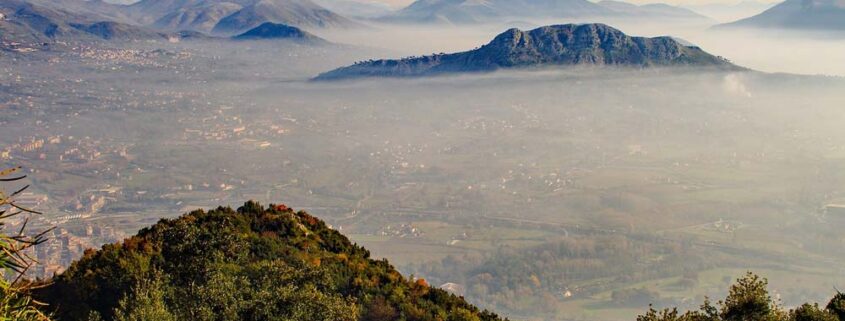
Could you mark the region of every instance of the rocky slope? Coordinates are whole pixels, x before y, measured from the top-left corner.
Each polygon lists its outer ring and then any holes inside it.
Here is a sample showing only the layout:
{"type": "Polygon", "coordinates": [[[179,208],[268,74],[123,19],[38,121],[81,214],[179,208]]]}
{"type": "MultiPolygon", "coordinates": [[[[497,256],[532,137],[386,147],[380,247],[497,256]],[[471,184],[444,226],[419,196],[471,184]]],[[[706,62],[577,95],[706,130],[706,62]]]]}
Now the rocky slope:
{"type": "Polygon", "coordinates": [[[338,69],[319,75],[315,80],[326,80],[363,77],[404,77],[430,75],[446,73],[491,71],[508,68],[559,65],[611,65],[644,67],[653,66],[703,66],[734,69],[739,68],[722,58],[711,55],[696,47],[684,45],[670,37],[645,38],[629,36],[618,30],[603,24],[569,24],[543,27],[528,31],[511,29],[497,36],[493,41],[475,50],[451,54],[444,54],[395,60],[373,60],[338,69]]]}

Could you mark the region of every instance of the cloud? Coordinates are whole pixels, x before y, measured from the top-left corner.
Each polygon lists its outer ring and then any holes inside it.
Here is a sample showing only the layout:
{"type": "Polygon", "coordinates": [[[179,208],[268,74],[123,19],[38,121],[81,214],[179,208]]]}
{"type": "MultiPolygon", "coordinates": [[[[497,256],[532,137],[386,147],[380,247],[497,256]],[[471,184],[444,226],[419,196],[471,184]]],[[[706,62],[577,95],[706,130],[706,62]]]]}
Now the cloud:
{"type": "Polygon", "coordinates": [[[741,75],[735,73],[724,76],[722,86],[726,93],[733,95],[742,96],[750,98],[752,97],[752,93],[748,90],[743,80],[741,75]]]}

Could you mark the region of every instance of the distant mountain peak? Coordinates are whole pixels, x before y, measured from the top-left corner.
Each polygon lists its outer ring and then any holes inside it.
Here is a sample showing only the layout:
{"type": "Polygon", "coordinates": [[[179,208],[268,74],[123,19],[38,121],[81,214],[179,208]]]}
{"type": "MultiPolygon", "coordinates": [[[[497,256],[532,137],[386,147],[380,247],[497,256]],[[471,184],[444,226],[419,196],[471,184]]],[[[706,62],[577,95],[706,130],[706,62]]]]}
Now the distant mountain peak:
{"type": "Polygon", "coordinates": [[[636,5],[631,3],[613,0],[606,0],[599,2],[595,2],[587,0],[418,0],[394,14],[383,18],[385,21],[408,23],[455,23],[460,24],[493,21],[499,22],[504,18],[585,18],[608,17],[649,20],[658,19],[680,19],[685,21],[702,22],[712,22],[709,18],[687,9],[663,4],[636,5]]]}
{"type": "Polygon", "coordinates": [[[660,37],[650,38],[629,36],[619,30],[604,24],[572,24],[545,26],[528,31],[512,28],[498,35],[489,43],[477,49],[465,52],[392,60],[378,60],[362,62],[351,66],[341,68],[319,75],[316,80],[326,80],[363,77],[407,77],[462,72],[480,72],[511,68],[560,65],[607,65],[644,67],[655,66],[701,66],[731,69],[741,69],[726,60],[707,53],[697,47],[685,45],[670,37],[660,37]]]}
{"type": "Polygon", "coordinates": [[[282,39],[304,42],[315,44],[320,43],[328,43],[328,42],[299,28],[283,24],[268,22],[262,24],[232,38],[238,40],[259,40],[282,39]]]}
{"type": "Polygon", "coordinates": [[[757,15],[734,22],[717,26],[722,28],[739,27],[792,29],[801,30],[818,30],[845,31],[845,0],[787,0],[757,15]]]}

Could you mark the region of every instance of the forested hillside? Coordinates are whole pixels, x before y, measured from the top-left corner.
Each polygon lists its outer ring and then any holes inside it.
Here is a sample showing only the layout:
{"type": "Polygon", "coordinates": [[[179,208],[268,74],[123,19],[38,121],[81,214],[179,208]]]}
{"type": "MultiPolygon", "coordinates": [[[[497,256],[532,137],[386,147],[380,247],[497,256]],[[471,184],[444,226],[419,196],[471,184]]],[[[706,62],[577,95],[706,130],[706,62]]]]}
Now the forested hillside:
{"type": "Polygon", "coordinates": [[[368,251],[354,244],[320,220],[304,212],[296,212],[284,206],[264,207],[252,201],[235,210],[221,207],[210,211],[195,211],[176,219],[165,219],[118,244],[107,245],[98,251],[90,250],[48,286],[38,291],[37,296],[49,304],[59,320],[329,320],[347,321],[404,320],[492,321],[501,319],[493,313],[482,311],[443,290],[432,288],[423,280],[406,279],[385,260],[372,260],[368,251]]]}

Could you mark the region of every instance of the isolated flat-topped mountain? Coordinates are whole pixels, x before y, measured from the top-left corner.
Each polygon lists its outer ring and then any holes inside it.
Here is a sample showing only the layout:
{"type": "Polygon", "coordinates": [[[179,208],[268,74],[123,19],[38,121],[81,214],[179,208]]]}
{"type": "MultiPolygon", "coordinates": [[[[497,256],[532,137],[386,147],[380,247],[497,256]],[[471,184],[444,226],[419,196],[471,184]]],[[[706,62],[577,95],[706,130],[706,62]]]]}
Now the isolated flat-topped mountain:
{"type": "Polygon", "coordinates": [[[845,31],[845,0],[788,0],[758,15],[731,23],[718,26],[722,28],[737,27],[793,29],[845,31]]]}
{"type": "Polygon", "coordinates": [[[314,35],[292,26],[268,22],[232,38],[236,40],[287,40],[304,43],[313,44],[328,44],[328,42],[314,35]]]}
{"type": "Polygon", "coordinates": [[[462,72],[480,72],[511,68],[560,65],[609,65],[645,67],[652,66],[702,66],[726,69],[741,69],[723,58],[711,55],[697,47],[685,45],[670,37],[643,38],[629,36],[618,30],[603,24],[568,24],[542,27],[529,31],[511,29],[499,35],[490,43],[472,51],[450,54],[443,54],[394,60],[372,60],[341,68],[319,75],[315,80],[329,80],[362,77],[407,77],[462,72]]]}

